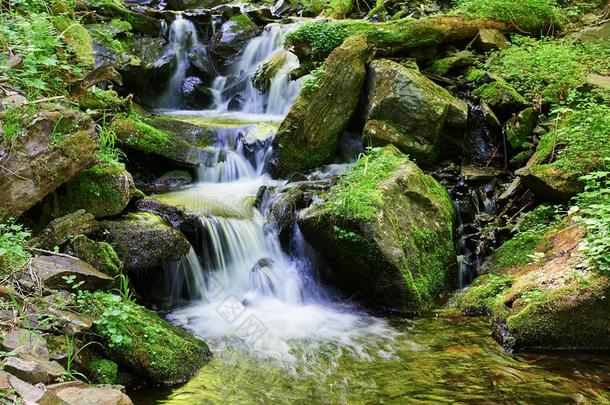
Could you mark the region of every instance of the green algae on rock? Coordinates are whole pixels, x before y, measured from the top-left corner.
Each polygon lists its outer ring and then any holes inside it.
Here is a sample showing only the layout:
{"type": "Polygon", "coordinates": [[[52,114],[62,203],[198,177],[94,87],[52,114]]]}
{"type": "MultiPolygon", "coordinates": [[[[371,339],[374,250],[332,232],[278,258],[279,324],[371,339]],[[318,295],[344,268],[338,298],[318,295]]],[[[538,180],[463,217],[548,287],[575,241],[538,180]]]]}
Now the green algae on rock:
{"type": "Polygon", "coordinates": [[[319,251],[330,267],[328,278],[331,283],[349,294],[354,294],[362,301],[372,306],[389,308],[403,312],[417,312],[429,306],[437,295],[449,289],[457,281],[455,251],[453,237],[455,211],[447,192],[436,180],[425,174],[393,146],[375,149],[360,159],[352,171],[330,190],[324,202],[315,204],[300,213],[298,219],[299,225],[308,242],[319,251]]]}
{"type": "Polygon", "coordinates": [[[365,80],[367,64],[374,55],[374,51],[361,34],[349,38],[329,56],[323,67],[323,73],[316,79],[316,91],[303,91],[296,100],[280,127],[273,141],[274,153],[274,163],[273,172],[275,176],[283,177],[330,162],[334,156],[339,138],[356,110],[360,96],[360,92],[365,80]]]}
{"type": "Polygon", "coordinates": [[[78,299],[78,306],[80,310],[95,317],[94,330],[105,343],[104,349],[114,361],[136,373],[140,374],[157,384],[169,386],[185,383],[212,356],[205,342],[166,321],[153,312],[132,302],[122,300],[120,296],[99,292],[81,294],[78,299]]]}

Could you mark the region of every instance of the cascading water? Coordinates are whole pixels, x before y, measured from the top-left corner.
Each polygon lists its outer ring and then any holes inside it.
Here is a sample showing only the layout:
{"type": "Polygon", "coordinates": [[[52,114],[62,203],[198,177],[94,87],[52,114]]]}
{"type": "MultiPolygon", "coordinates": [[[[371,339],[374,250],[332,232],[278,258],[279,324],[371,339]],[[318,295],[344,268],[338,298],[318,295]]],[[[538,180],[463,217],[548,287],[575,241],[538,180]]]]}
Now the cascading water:
{"type": "Polygon", "coordinates": [[[242,113],[282,116],[286,114],[297,94],[299,89],[299,81],[290,81],[288,77],[289,72],[298,66],[298,60],[295,55],[283,49],[284,34],[295,27],[290,25],[270,24],[265,27],[261,36],[252,39],[246,47],[240,59],[227,76],[219,76],[214,81],[212,89],[215,99],[215,110],[221,113],[232,109],[230,105],[232,101],[236,101],[242,113]],[[265,62],[274,58],[281,58],[281,65],[271,81],[268,92],[262,93],[254,87],[252,79],[258,68],[265,62]]]}
{"type": "Polygon", "coordinates": [[[189,50],[201,47],[195,25],[189,20],[178,14],[169,28],[168,41],[168,45],[166,51],[166,57],[173,57],[175,60],[175,69],[169,80],[165,93],[161,99],[161,104],[166,108],[175,108],[180,106],[182,87],[189,65],[188,54],[189,50]]]}
{"type": "Polygon", "coordinates": [[[333,301],[318,283],[314,268],[306,254],[305,243],[295,225],[294,242],[299,248],[290,255],[283,251],[279,239],[279,231],[266,223],[266,209],[258,210],[253,206],[260,186],[281,186],[285,182],[273,180],[265,172],[277,123],[287,112],[298,92],[299,83],[288,80],[288,72],[298,65],[293,54],[281,55],[284,32],[289,28],[270,23],[259,37],[252,39],[228,76],[215,78],[214,84],[217,104],[212,111],[174,111],[170,113],[185,119],[203,119],[216,136],[215,142],[201,151],[199,162],[198,183],[190,188],[157,196],[162,201],[180,206],[200,216],[201,246],[197,246],[174,268],[168,270],[170,294],[176,302],[186,298],[190,304],[172,313],[171,319],[219,345],[224,345],[227,340],[245,343],[258,355],[294,365],[293,340],[316,342],[332,342],[362,353],[356,340],[366,334],[384,335],[383,342],[393,338],[394,332],[379,319],[365,315],[345,305],[333,301]],[[284,61],[271,79],[268,92],[261,92],[252,85],[252,76],[262,64],[279,55],[284,61]],[[229,104],[236,96],[240,99],[239,110],[229,112],[229,104]],[[193,251],[200,252],[196,261],[193,251]]]}

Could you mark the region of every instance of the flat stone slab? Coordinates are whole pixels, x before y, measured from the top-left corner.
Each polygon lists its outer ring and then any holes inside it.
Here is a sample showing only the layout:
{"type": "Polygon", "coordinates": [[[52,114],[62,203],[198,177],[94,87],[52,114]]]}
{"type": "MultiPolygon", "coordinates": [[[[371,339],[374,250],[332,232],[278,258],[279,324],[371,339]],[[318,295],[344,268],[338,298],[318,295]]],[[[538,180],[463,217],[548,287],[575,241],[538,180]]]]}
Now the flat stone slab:
{"type": "Polygon", "coordinates": [[[98,289],[108,286],[113,280],[113,278],[97,270],[87,263],[79,259],[66,256],[39,256],[32,260],[31,268],[46,286],[53,288],[70,290],[75,283],[82,281],[85,282],[78,288],[91,290],[98,289]],[[67,279],[73,277],[71,282],[67,279]]]}
{"type": "Polygon", "coordinates": [[[57,396],[68,404],[73,405],[131,405],[133,404],[130,398],[119,390],[109,387],[90,387],[86,388],[74,387],[70,387],[57,392],[57,396]]]}
{"type": "Polygon", "coordinates": [[[13,351],[17,353],[22,352],[28,352],[36,356],[45,360],[49,360],[49,353],[46,340],[42,336],[35,332],[24,329],[16,329],[9,332],[4,338],[2,342],[2,346],[5,350],[10,352],[13,351]]]}

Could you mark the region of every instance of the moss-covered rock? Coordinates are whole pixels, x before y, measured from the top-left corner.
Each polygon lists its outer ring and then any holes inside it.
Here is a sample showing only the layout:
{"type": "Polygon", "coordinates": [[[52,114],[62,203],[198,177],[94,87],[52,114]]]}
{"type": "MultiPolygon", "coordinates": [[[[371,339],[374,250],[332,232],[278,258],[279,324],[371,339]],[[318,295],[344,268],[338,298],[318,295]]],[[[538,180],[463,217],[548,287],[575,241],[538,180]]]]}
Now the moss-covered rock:
{"type": "Polygon", "coordinates": [[[103,242],[94,241],[83,235],[78,235],[69,242],[67,249],[67,253],[84,261],[100,271],[112,277],[116,277],[122,273],[123,264],[110,244],[103,242]]]}
{"type": "Polygon", "coordinates": [[[259,67],[252,79],[253,85],[262,92],[267,92],[271,85],[271,81],[286,62],[289,53],[285,51],[280,51],[272,56],[259,67]]]}
{"type": "Polygon", "coordinates": [[[92,214],[97,218],[111,216],[119,214],[125,209],[134,193],[135,188],[131,174],[126,171],[123,164],[115,163],[99,163],[79,173],[74,179],[64,185],[53,194],[47,198],[45,203],[49,205],[53,217],[58,217],[82,209],[92,214]]]}
{"type": "Polygon", "coordinates": [[[543,28],[553,24],[558,25],[557,10],[553,1],[541,0],[534,0],[516,3],[510,0],[498,0],[491,2],[480,0],[466,0],[459,2],[458,6],[451,14],[431,16],[417,20],[412,18],[402,18],[379,23],[363,20],[322,20],[304,24],[287,36],[286,46],[295,52],[302,63],[322,60],[348,37],[355,34],[363,34],[378,49],[378,53],[385,56],[403,54],[407,51],[415,48],[473,39],[481,29],[495,29],[502,32],[518,31],[523,33],[523,27],[528,27],[530,32],[537,34],[543,28]]]}
{"type": "Polygon", "coordinates": [[[447,192],[436,180],[425,174],[393,146],[375,149],[360,159],[353,170],[329,191],[325,201],[313,205],[298,215],[299,226],[308,242],[321,254],[329,268],[326,276],[332,284],[370,305],[405,312],[416,312],[428,306],[437,295],[454,285],[456,281],[456,258],[453,237],[455,211],[447,192]]]}
{"type": "Polygon", "coordinates": [[[105,221],[101,223],[101,237],[112,246],[123,263],[127,271],[141,270],[158,268],[169,262],[185,256],[191,246],[181,232],[171,227],[160,217],[147,213],[135,213],[116,221],[105,221]]]}
{"type": "Polygon", "coordinates": [[[500,79],[489,83],[484,84],[474,90],[474,94],[479,97],[482,101],[486,102],[497,115],[505,119],[509,117],[513,114],[529,106],[529,104],[517,91],[517,90],[504,80],[500,79]]]}
{"type": "Polygon", "coordinates": [[[126,112],[132,107],[131,97],[122,98],[113,90],[103,90],[97,89],[87,91],[80,95],[76,100],[80,108],[83,110],[109,111],[116,112],[126,112]]]}
{"type": "Polygon", "coordinates": [[[530,137],[535,126],[536,126],[538,115],[536,111],[531,107],[529,107],[521,111],[516,115],[510,118],[505,125],[505,133],[506,139],[513,150],[518,150],[528,145],[526,144],[532,145],[530,137]]]}
{"type": "Polygon", "coordinates": [[[110,128],[116,135],[119,142],[124,146],[143,153],[158,155],[183,165],[193,167],[197,164],[201,147],[209,146],[213,141],[213,137],[209,130],[194,125],[164,117],[159,117],[143,120],[133,115],[127,116],[118,116],[112,121],[110,128]]]}
{"type": "Polygon", "coordinates": [[[434,61],[428,70],[432,73],[443,76],[453,72],[460,71],[472,65],[476,60],[474,55],[471,51],[464,51],[458,52],[453,55],[440,59],[434,61]]]}
{"type": "Polygon", "coordinates": [[[0,147],[0,164],[9,175],[0,176],[0,219],[17,217],[40,201],[47,195],[72,178],[78,173],[92,164],[94,160],[94,154],[99,144],[95,131],[94,123],[88,115],[73,110],[57,109],[28,115],[26,127],[12,128],[21,135],[6,143],[3,138],[0,147]]]}
{"type": "Polygon", "coordinates": [[[374,51],[363,36],[359,35],[349,38],[329,56],[322,69],[314,82],[304,86],[300,94],[282,123],[273,141],[275,155],[273,172],[276,176],[285,177],[290,174],[309,169],[331,161],[335,154],[339,137],[343,132],[356,109],[366,74],[366,65],[373,56],[374,51]]]}
{"type": "Polygon", "coordinates": [[[51,20],[54,26],[58,31],[69,48],[74,54],[76,58],[83,66],[91,68],[94,64],[94,56],[92,39],[85,27],[77,21],[65,15],[61,15],[57,16],[52,16],[51,20]]]}
{"type": "Polygon", "coordinates": [[[529,235],[536,234],[535,238],[527,238],[528,244],[524,247],[522,234],[506,243],[493,255],[496,265],[490,273],[478,278],[461,298],[460,306],[465,313],[471,314],[490,313],[496,325],[495,337],[508,348],[516,350],[608,350],[610,346],[610,278],[588,268],[587,263],[578,248],[584,236],[583,228],[566,221],[559,226],[554,226],[544,231],[526,231],[529,235]],[[501,259],[496,256],[506,257],[501,259]]]}
{"type": "Polygon", "coordinates": [[[468,104],[454,97],[447,91],[416,71],[389,60],[375,60],[369,65],[367,119],[363,132],[365,144],[382,145],[391,143],[420,162],[431,163],[438,157],[443,133],[451,133],[454,138],[459,138],[459,131],[463,133],[467,125],[468,113],[468,104]]]}
{"type": "Polygon", "coordinates": [[[239,14],[233,16],[223,24],[221,28],[212,38],[210,46],[210,52],[222,63],[228,65],[235,61],[236,57],[243,51],[249,40],[259,34],[260,31],[257,25],[249,18],[247,14],[239,14]]]}
{"type": "Polygon", "coordinates": [[[610,134],[610,106],[589,104],[559,117],[551,131],[542,136],[537,146],[536,151],[524,168],[520,169],[516,172],[527,187],[533,190],[538,198],[545,201],[555,201],[564,202],[569,200],[574,195],[583,190],[584,184],[579,178],[584,175],[593,171],[606,170],[610,167],[607,158],[610,154],[610,145],[608,141],[610,134]]]}
{"type": "MultiPolygon", "coordinates": [[[[164,320],[154,313],[134,303],[126,301],[115,295],[99,292],[84,294],[79,298],[78,305],[81,310],[95,317],[94,330],[103,341],[105,350],[114,361],[158,384],[170,386],[186,382],[212,356],[206,343],[164,320]]],[[[104,370],[106,375],[108,370],[104,370]]]]}
{"type": "Polygon", "coordinates": [[[113,18],[117,18],[130,24],[135,31],[154,36],[159,34],[161,27],[161,21],[153,17],[126,8],[120,0],[83,0],[76,2],[77,11],[96,12],[90,14],[113,18]]]}
{"type": "Polygon", "coordinates": [[[118,365],[114,361],[107,359],[97,358],[93,358],[89,363],[87,373],[93,382],[97,384],[104,384],[113,385],[119,383],[118,374],[118,365]]]}

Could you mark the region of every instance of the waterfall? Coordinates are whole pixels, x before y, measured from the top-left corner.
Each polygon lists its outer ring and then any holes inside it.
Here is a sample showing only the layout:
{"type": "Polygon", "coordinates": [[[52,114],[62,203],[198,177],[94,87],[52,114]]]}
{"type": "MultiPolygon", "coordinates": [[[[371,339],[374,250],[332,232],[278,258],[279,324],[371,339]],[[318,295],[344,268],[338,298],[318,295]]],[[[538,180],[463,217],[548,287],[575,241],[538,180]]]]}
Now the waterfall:
{"type": "Polygon", "coordinates": [[[161,99],[162,105],[167,108],[179,108],[181,104],[182,87],[189,67],[188,51],[202,46],[199,41],[195,25],[189,20],[178,14],[169,29],[168,41],[168,45],[165,53],[166,57],[173,57],[175,60],[175,69],[169,80],[165,94],[161,99]]]}
{"type": "MultiPolygon", "coordinates": [[[[274,196],[273,192],[268,193],[260,210],[253,204],[263,185],[268,189],[280,188],[286,181],[272,179],[265,171],[278,121],[286,115],[299,90],[299,81],[289,81],[288,73],[298,65],[297,57],[282,50],[284,34],[293,27],[270,23],[259,37],[253,38],[226,76],[219,76],[211,80],[215,106],[212,110],[171,112],[170,114],[204,118],[207,128],[215,133],[215,142],[200,152],[196,183],[193,187],[156,196],[161,201],[179,206],[199,217],[198,243],[180,262],[175,275],[168,275],[175,303],[190,301],[188,305],[173,312],[169,318],[213,342],[241,341],[258,354],[274,359],[291,360],[291,339],[310,339],[354,346],[354,340],[364,332],[386,330],[382,321],[359,312],[349,305],[340,303],[318,283],[316,269],[305,241],[295,225],[291,252],[284,251],[280,243],[279,230],[267,223],[266,216],[274,196]],[[282,63],[269,80],[268,91],[263,93],[253,86],[252,78],[260,67],[279,54],[282,63]],[[239,98],[239,108],[230,105],[235,98],[239,98]]],[[[175,27],[175,38],[189,31],[193,26],[175,27]]],[[[172,80],[179,80],[181,73],[177,70],[172,80]]]]}
{"type": "Polygon", "coordinates": [[[297,26],[291,25],[269,24],[264,29],[262,35],[254,38],[248,43],[239,60],[230,71],[228,76],[219,76],[214,80],[212,89],[215,99],[215,110],[220,113],[226,112],[231,109],[229,104],[233,100],[239,99],[239,111],[251,114],[264,114],[281,116],[285,115],[298,94],[299,86],[298,81],[291,81],[288,76],[289,72],[298,66],[298,58],[293,54],[283,50],[283,45],[285,34],[297,26]],[[263,63],[272,59],[280,53],[286,54],[283,63],[271,80],[270,87],[268,93],[263,93],[254,87],[252,79],[257,70],[263,63]]]}

